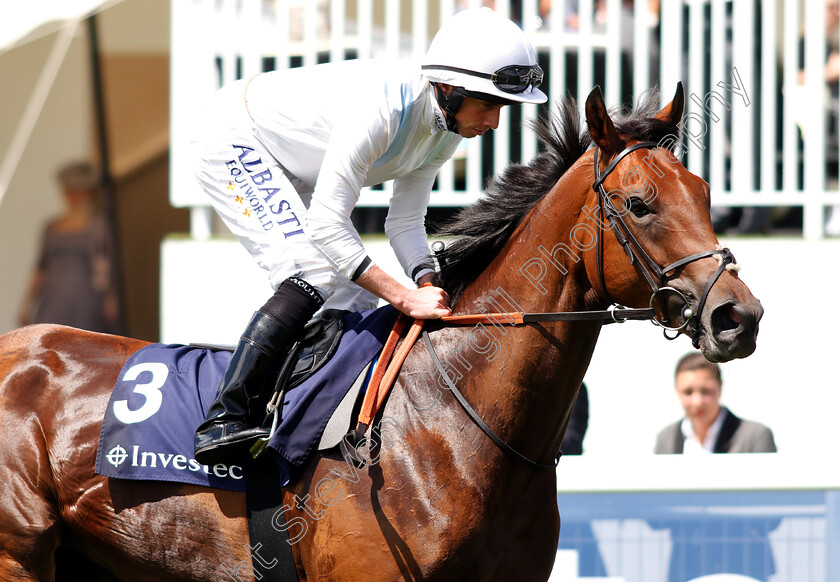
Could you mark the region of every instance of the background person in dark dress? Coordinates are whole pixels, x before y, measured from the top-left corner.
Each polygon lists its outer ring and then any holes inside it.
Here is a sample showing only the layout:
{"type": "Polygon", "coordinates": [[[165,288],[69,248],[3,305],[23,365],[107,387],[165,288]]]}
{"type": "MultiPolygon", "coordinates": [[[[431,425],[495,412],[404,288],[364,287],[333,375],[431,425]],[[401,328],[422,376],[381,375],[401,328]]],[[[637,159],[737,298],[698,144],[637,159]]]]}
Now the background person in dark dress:
{"type": "Polygon", "coordinates": [[[49,222],[43,233],[38,262],[19,313],[19,324],[46,323],[62,324],[98,332],[114,332],[117,316],[117,301],[111,282],[111,244],[103,215],[97,211],[98,173],[89,163],[75,163],[62,168],[58,174],[66,209],[62,215],[49,222]]]}

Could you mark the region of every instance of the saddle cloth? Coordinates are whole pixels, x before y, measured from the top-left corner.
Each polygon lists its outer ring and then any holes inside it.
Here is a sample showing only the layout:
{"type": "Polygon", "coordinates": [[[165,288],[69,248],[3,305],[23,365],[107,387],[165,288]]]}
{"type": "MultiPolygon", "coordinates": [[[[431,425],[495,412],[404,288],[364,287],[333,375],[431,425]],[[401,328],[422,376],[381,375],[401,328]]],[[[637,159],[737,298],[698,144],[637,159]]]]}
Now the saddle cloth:
{"type": "MultiPolygon", "coordinates": [[[[172,481],[240,491],[245,491],[243,467],[239,465],[202,466],[193,457],[195,428],[204,420],[206,413],[216,396],[219,384],[232,355],[228,350],[178,345],[151,344],[132,354],[123,366],[110,399],[102,426],[96,460],[96,473],[108,477],[126,479],[172,481]]],[[[356,381],[379,354],[398,313],[392,307],[386,306],[375,310],[343,314],[342,321],[344,331],[334,355],[312,374],[284,395],[281,421],[267,448],[267,452],[279,467],[283,486],[294,478],[295,473],[318,448],[325,429],[340,404],[347,415],[350,388],[361,386],[356,381]]],[[[349,430],[352,419],[348,416],[340,424],[340,434],[349,430]]],[[[328,447],[337,444],[334,439],[325,439],[328,447]]]]}

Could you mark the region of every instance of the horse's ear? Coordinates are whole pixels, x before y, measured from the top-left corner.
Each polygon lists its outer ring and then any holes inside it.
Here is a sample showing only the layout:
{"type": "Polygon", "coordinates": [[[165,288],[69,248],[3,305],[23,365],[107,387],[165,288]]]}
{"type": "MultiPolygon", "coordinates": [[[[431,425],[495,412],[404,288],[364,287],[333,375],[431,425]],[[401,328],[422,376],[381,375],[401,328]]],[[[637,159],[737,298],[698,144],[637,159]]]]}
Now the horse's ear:
{"type": "Polygon", "coordinates": [[[674,97],[671,102],[662,109],[654,118],[669,122],[675,125],[679,125],[683,114],[685,101],[683,87],[681,82],[678,82],[676,91],[674,97]]]}
{"type": "Polygon", "coordinates": [[[600,87],[596,86],[590,93],[586,99],[585,108],[586,119],[590,135],[594,143],[598,146],[602,153],[601,160],[606,162],[615,154],[621,150],[624,146],[607,111],[603,98],[600,87]]]}

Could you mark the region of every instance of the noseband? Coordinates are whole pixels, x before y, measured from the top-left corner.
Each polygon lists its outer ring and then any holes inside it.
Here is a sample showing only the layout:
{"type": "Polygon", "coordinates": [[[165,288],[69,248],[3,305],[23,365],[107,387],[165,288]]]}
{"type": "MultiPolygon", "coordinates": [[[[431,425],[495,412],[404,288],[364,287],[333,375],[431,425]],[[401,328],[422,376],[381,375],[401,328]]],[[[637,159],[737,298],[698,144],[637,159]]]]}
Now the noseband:
{"type": "MultiPolygon", "coordinates": [[[[663,267],[654,261],[628,227],[621,214],[615,207],[603,187],[603,182],[625,156],[638,149],[659,147],[656,142],[641,142],[626,148],[611,161],[601,174],[599,166],[599,150],[596,145],[594,152],[594,189],[598,197],[600,223],[596,229],[596,254],[600,291],[612,307],[603,311],[590,311],[547,313],[488,313],[446,316],[440,320],[451,325],[473,324],[488,321],[498,325],[516,325],[554,321],[586,321],[597,320],[620,323],[632,319],[650,319],[663,328],[665,338],[675,339],[683,328],[696,321],[691,337],[694,345],[698,346],[701,329],[699,320],[710,290],[728,265],[736,262],[729,248],[709,250],[687,256],[663,267]],[[609,220],[610,228],[627,254],[631,263],[642,273],[652,290],[649,308],[630,309],[619,306],[611,299],[607,290],[603,265],[603,238],[601,234],[605,218],[609,220]],[[709,280],[697,304],[696,312],[691,309],[690,300],[682,292],[665,284],[668,274],[692,262],[714,256],[721,263],[709,280]],[[677,296],[685,306],[682,315],[684,322],[672,326],[668,316],[667,295],[677,296]],[[658,311],[654,306],[659,298],[663,304],[658,311]],[[668,331],[677,332],[672,336],[668,336],[668,331]]],[[[541,470],[553,470],[559,460],[559,451],[554,464],[542,464],[525,457],[498,437],[467,402],[447,373],[432,345],[428,333],[424,331],[423,336],[427,349],[438,372],[469,417],[505,452],[534,469],[541,470]]],[[[444,264],[443,243],[435,243],[432,248],[440,263],[444,264]]]]}
{"type": "Polygon", "coordinates": [[[610,228],[628,256],[631,264],[638,267],[652,289],[650,306],[653,310],[656,301],[661,300],[663,308],[659,314],[654,310],[653,321],[662,328],[666,338],[675,339],[679,333],[669,336],[668,331],[678,331],[689,325],[692,320],[696,321],[692,338],[695,348],[699,339],[700,329],[699,321],[708,296],[712,287],[729,264],[735,264],[734,257],[728,247],[705,251],[690,255],[662,267],[652,259],[624,221],[623,214],[616,209],[603,186],[604,181],[617,166],[620,161],[635,150],[657,148],[658,144],[654,142],[640,142],[626,148],[610,162],[602,174],[599,164],[599,147],[594,148],[594,170],[595,180],[592,187],[598,195],[600,224],[596,231],[596,255],[599,283],[603,296],[610,303],[616,303],[610,298],[606,285],[603,264],[603,241],[601,232],[605,219],[609,221],[610,228]],[[715,255],[720,264],[709,280],[697,304],[696,311],[692,310],[689,299],[679,290],[666,285],[667,274],[692,262],[715,255]],[[668,295],[676,296],[686,305],[682,313],[684,320],[680,325],[672,325],[668,316],[666,299],[668,295]]]}

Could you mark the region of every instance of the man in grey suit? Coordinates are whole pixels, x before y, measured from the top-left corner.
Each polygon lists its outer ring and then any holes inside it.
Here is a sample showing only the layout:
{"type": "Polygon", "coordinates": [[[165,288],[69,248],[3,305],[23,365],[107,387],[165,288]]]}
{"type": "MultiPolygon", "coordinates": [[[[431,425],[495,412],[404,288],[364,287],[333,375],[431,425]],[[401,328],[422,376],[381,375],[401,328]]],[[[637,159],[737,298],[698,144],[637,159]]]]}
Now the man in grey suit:
{"type": "Polygon", "coordinates": [[[665,427],[658,435],[654,452],[658,454],[741,453],[777,452],[772,432],[769,428],[759,423],[739,418],[720,403],[722,380],[720,368],[716,363],[708,362],[700,352],[693,352],[684,356],[678,363],[675,374],[675,390],[686,414],[685,418],[665,427]]]}

